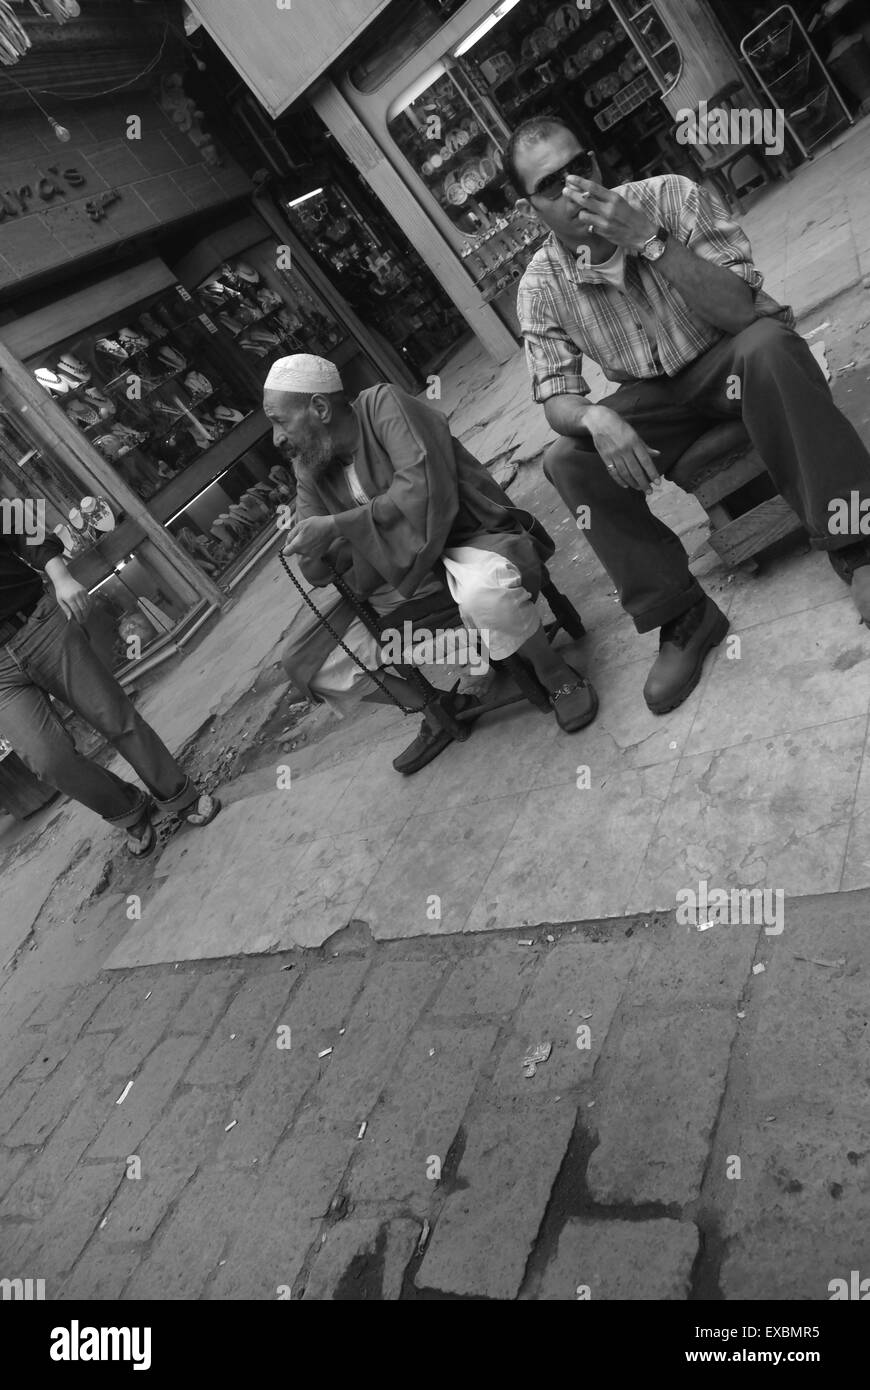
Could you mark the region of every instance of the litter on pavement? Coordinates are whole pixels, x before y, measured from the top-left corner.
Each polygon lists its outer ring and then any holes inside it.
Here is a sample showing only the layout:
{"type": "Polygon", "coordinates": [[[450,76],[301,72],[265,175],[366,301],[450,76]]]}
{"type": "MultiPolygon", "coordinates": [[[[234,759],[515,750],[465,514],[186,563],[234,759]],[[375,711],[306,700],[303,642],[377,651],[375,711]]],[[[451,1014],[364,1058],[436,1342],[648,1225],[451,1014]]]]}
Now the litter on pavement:
{"type": "Polygon", "coordinates": [[[523,1074],[527,1077],[533,1077],[536,1073],[537,1066],[549,1059],[552,1049],[552,1043],[548,1041],[529,1048],[523,1059],[523,1074]]]}

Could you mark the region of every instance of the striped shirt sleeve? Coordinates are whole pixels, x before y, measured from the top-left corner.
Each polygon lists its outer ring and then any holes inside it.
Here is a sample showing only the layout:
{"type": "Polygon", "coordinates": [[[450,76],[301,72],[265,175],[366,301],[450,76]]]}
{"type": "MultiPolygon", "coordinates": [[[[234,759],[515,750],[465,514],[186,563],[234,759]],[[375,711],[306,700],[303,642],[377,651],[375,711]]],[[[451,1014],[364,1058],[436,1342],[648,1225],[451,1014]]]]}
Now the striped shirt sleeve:
{"type": "Polygon", "coordinates": [[[744,231],[732,218],[718,194],[685,179],[688,189],[679,214],[679,229],[683,242],[698,256],[732,271],[749,284],[754,291],[761,289],[764,277],[754,265],[750,243],[744,231]]]}
{"type": "Polygon", "coordinates": [[[582,354],[558,320],[558,314],[549,289],[545,286],[534,288],[523,286],[518,296],[517,309],[525,347],[525,354],[535,402],[541,404],[555,396],[570,394],[585,396],[590,390],[582,375],[582,354]]]}

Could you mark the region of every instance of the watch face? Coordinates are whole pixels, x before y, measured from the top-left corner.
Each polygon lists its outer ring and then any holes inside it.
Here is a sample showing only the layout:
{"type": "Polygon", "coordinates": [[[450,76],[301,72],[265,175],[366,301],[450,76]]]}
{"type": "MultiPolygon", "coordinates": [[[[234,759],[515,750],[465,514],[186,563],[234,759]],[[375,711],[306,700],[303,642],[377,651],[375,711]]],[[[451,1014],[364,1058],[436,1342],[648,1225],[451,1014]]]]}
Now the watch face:
{"type": "Polygon", "coordinates": [[[664,253],[665,249],[665,244],[660,238],[654,238],[647,243],[642,253],[644,257],[651,261],[657,261],[664,253]]]}

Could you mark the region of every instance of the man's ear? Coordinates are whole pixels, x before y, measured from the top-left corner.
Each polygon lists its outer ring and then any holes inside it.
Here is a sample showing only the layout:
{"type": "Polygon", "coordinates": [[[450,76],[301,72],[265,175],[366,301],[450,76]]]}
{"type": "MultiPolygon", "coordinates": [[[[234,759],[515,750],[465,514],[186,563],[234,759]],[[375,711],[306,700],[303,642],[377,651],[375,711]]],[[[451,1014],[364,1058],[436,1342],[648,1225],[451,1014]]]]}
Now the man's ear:
{"type": "Polygon", "coordinates": [[[514,204],[515,210],[524,216],[529,217],[536,215],[530,201],[526,196],[521,196],[514,204]]]}
{"type": "Polygon", "coordinates": [[[327,396],[320,394],[313,394],[310,403],[311,407],[322,422],[328,422],[332,415],[332,406],[330,401],[327,396]]]}

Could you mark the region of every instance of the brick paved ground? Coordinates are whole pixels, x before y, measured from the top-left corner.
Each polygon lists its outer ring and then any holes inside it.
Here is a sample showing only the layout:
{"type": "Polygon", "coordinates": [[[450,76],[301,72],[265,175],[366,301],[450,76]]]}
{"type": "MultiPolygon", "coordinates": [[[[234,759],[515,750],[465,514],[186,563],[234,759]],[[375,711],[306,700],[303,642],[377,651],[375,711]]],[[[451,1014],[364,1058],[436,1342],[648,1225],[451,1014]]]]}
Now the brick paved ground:
{"type": "Polygon", "coordinates": [[[471,1297],[497,1299],[826,1298],[828,1280],[870,1263],[870,1242],[860,1215],[870,1177],[866,1093],[867,894],[792,903],[784,938],[745,926],[698,933],[664,918],[626,920],[521,934],[371,944],[351,929],[319,952],[115,973],[70,990],[30,994],[0,1017],[0,1263],[3,1276],[45,1278],[49,1298],[245,1299],[471,1297]],[[554,1050],[531,1079],[521,1071],[526,1047],[545,1040],[554,1050]]]}

